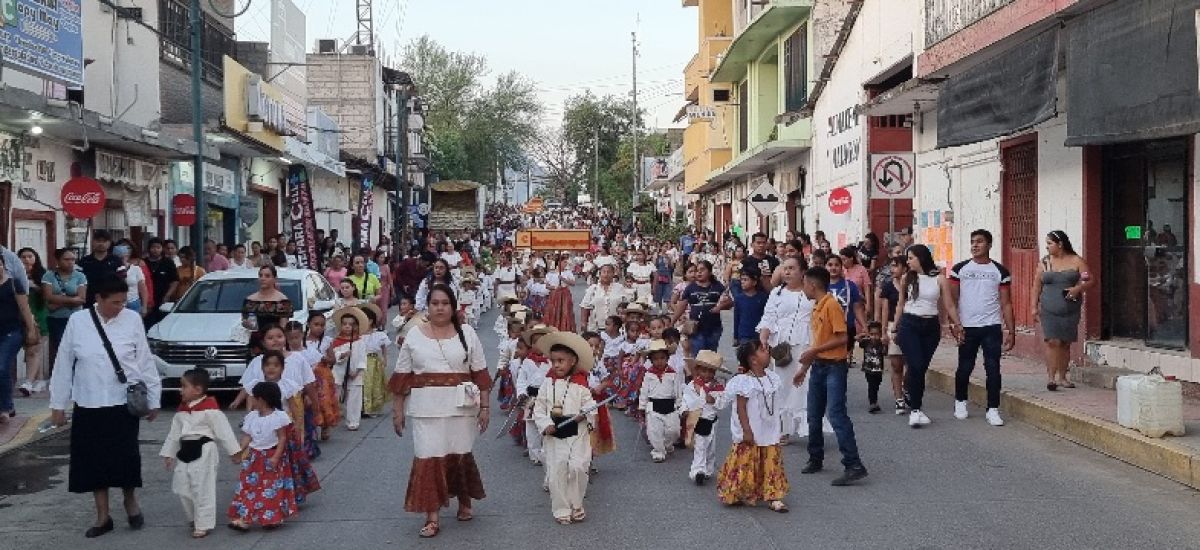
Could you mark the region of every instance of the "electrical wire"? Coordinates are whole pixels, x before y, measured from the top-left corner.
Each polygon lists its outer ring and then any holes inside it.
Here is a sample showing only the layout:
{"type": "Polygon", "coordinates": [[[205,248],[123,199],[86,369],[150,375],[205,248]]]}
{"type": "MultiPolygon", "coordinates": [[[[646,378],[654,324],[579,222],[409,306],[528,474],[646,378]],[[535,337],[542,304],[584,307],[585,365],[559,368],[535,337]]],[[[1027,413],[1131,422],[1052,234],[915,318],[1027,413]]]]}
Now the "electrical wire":
{"type": "Polygon", "coordinates": [[[253,3],[253,0],[246,0],[245,6],[239,11],[235,10],[234,14],[228,14],[220,10],[216,5],[214,0],[208,0],[208,3],[212,12],[221,17],[231,19],[235,19],[245,14],[249,9],[253,3]]]}

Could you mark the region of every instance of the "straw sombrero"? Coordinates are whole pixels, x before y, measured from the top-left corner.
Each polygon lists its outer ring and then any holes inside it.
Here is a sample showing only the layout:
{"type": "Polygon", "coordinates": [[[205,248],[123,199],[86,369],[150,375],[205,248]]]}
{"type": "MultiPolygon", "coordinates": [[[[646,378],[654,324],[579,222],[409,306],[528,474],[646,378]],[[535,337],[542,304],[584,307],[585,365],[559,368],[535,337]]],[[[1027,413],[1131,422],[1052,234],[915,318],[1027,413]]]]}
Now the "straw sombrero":
{"type": "Polygon", "coordinates": [[[555,345],[561,345],[570,349],[578,357],[577,368],[585,372],[590,372],[594,364],[594,359],[591,347],[583,337],[573,332],[555,331],[542,337],[535,346],[541,353],[548,356],[555,345]]]}
{"type": "Polygon", "coordinates": [[[528,312],[529,308],[523,305],[519,304],[515,304],[508,308],[503,311],[503,314],[507,316],[514,316],[519,313],[523,313],[528,312]]]}
{"type": "Polygon", "coordinates": [[[644,350],[640,351],[647,356],[657,352],[661,352],[670,354],[670,351],[665,341],[661,339],[657,339],[651,341],[644,350]]]}
{"type": "Polygon", "coordinates": [[[632,302],[625,307],[625,313],[634,313],[645,314],[647,311],[645,307],[641,303],[637,302],[632,302]]]}
{"type": "Polygon", "coordinates": [[[696,366],[702,366],[729,373],[733,372],[723,365],[724,361],[722,356],[718,353],[710,350],[701,350],[694,359],[688,359],[696,366]]]}
{"type": "Polygon", "coordinates": [[[507,293],[500,296],[499,300],[501,304],[519,304],[520,300],[515,294],[507,293]]]}
{"type": "Polygon", "coordinates": [[[531,338],[536,335],[545,335],[550,334],[556,331],[556,329],[543,324],[538,324],[522,333],[521,338],[526,344],[531,345],[531,338]]]}
{"type": "Polygon", "coordinates": [[[369,320],[363,310],[357,306],[345,306],[333,312],[330,318],[336,326],[340,326],[341,320],[348,315],[354,317],[358,323],[360,333],[368,330],[369,320]]]}
{"type": "Polygon", "coordinates": [[[359,304],[359,307],[365,309],[370,310],[374,316],[375,320],[374,326],[378,326],[381,325],[385,318],[382,309],[376,304],[372,302],[366,302],[368,303],[359,304]]]}

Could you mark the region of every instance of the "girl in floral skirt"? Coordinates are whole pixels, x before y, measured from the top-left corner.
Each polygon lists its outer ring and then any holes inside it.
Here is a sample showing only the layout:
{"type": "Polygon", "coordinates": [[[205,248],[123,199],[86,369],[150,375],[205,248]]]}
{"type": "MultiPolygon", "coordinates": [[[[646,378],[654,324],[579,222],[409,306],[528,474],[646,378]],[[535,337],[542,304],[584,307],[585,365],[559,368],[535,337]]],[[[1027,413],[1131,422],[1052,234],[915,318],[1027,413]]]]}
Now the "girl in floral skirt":
{"type": "Polygon", "coordinates": [[[325,333],[327,321],[321,312],[310,312],[304,346],[305,357],[314,365],[313,372],[316,379],[318,400],[317,408],[320,412],[316,417],[316,422],[320,429],[320,439],[325,442],[330,436],[330,430],[340,422],[340,408],[335,380],[330,363],[324,360],[324,356],[330,344],[330,340],[325,333]]]}
{"type": "Polygon", "coordinates": [[[243,420],[240,457],[242,465],[239,485],[227,513],[230,529],[246,532],[255,523],[265,527],[277,527],[287,518],[297,514],[293,479],[287,469],[284,444],[287,438],[286,429],[292,422],[283,408],[280,387],[272,382],[260,382],[253,387],[251,394],[252,411],[243,420]]]}
{"type": "MultiPolygon", "coordinates": [[[[304,436],[303,447],[309,459],[314,460],[320,456],[320,450],[317,440],[319,439],[320,431],[319,425],[322,420],[319,399],[311,398],[315,392],[307,390],[303,399],[303,432],[304,436]]],[[[306,353],[305,344],[305,328],[297,321],[289,321],[285,327],[286,345],[288,356],[297,355],[304,359],[305,366],[316,375],[315,364],[310,354],[306,353]]],[[[319,385],[319,380],[309,385],[315,386],[319,385]]]]}
{"type": "Polygon", "coordinates": [[[737,359],[746,372],[733,377],[725,387],[726,396],[735,398],[731,424],[733,445],[718,475],[718,496],[722,503],[729,505],[755,505],[759,500],[766,501],[770,510],[782,513],[789,510],[782,501],[789,489],[779,444],[781,429],[779,402],[776,398],[782,382],[778,375],[767,369],[771,359],[768,349],[759,340],[752,340],[737,349],[737,359]]]}
{"type": "Polygon", "coordinates": [[[284,364],[284,355],[276,351],[268,351],[263,354],[262,367],[265,381],[274,382],[280,390],[282,402],[291,422],[285,429],[286,435],[284,446],[285,453],[284,462],[287,471],[291,473],[294,483],[295,499],[297,504],[303,504],[308,494],[315,492],[321,488],[316,474],[304,446],[305,435],[297,418],[303,415],[303,406],[302,389],[290,380],[283,378],[284,364]]]}

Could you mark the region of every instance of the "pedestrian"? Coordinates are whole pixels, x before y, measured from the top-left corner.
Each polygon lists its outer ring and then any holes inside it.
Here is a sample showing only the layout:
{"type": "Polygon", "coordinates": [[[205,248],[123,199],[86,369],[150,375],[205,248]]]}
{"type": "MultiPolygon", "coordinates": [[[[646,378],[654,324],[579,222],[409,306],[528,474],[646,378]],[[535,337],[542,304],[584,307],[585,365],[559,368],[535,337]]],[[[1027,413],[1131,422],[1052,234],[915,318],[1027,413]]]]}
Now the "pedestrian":
{"type": "Polygon", "coordinates": [[[339,389],[340,400],[345,409],[344,415],[348,431],[358,431],[362,417],[364,374],[367,364],[367,346],[362,337],[369,329],[369,321],[362,309],[355,307],[342,307],[334,312],[331,318],[338,326],[338,334],[331,343],[324,356],[325,361],[332,365],[335,382],[339,389]]]}
{"type": "MultiPolygon", "coordinates": [[[[605,344],[598,333],[587,331],[581,335],[587,342],[592,351],[593,367],[589,375],[589,386],[595,400],[602,401],[614,395],[613,391],[615,380],[615,373],[610,372],[602,363],[595,359],[603,356],[605,344]]],[[[600,407],[597,411],[596,423],[591,435],[592,454],[593,458],[616,451],[616,444],[612,426],[611,417],[607,407],[600,407]]],[[[593,461],[593,465],[589,471],[593,474],[597,471],[593,461]]]]}
{"type": "Polygon", "coordinates": [[[148,330],[165,316],[158,308],[169,301],[168,297],[173,296],[179,284],[178,268],[172,259],[164,256],[164,248],[163,241],[157,237],[149,240],[147,250],[149,255],[143,260],[150,273],[150,285],[153,289],[151,302],[153,306],[146,318],[145,323],[148,330]]]}
{"type": "Polygon", "coordinates": [[[933,260],[931,252],[925,245],[914,245],[908,248],[907,256],[908,270],[900,289],[900,296],[896,310],[896,338],[904,355],[906,364],[905,387],[905,398],[909,412],[909,426],[917,429],[932,422],[922,410],[926,374],[941,337],[939,314],[944,307],[948,312],[955,306],[950,295],[950,284],[942,277],[933,260]]]}
{"type": "Polygon", "coordinates": [[[581,325],[584,330],[599,331],[605,330],[605,326],[609,318],[617,313],[619,305],[627,299],[627,294],[623,286],[614,282],[615,268],[613,264],[605,264],[599,268],[599,281],[588,288],[580,302],[580,309],[581,325]]]}
{"type": "Polygon", "coordinates": [[[229,269],[234,270],[246,270],[253,269],[260,267],[256,257],[247,255],[247,247],[243,244],[236,244],[233,248],[232,255],[229,259],[229,269]]]}
{"type": "Polygon", "coordinates": [[[733,340],[736,348],[749,340],[759,338],[757,328],[760,324],[770,298],[770,293],[761,287],[761,274],[756,266],[747,266],[731,284],[726,294],[722,296],[720,305],[722,309],[734,308],[734,329],[733,340]]]}
{"type": "MultiPolygon", "coordinates": [[[[90,254],[78,260],[77,267],[81,270],[88,281],[95,281],[106,275],[117,275],[118,271],[122,266],[122,260],[109,252],[112,240],[108,231],[101,229],[93,231],[90,254]]],[[[95,288],[88,286],[87,305],[95,303],[95,288]]]]}
{"type": "Polygon", "coordinates": [[[164,459],[166,469],[173,472],[172,489],[180,498],[185,514],[190,524],[193,538],[204,538],[216,526],[216,481],[221,450],[230,456],[234,464],[238,464],[241,446],[228,421],[214,397],[208,395],[210,380],[208,371],[202,368],[192,368],[180,377],[180,404],[173,418],[170,430],[159,453],[164,459]]]}
{"type": "MultiPolygon", "coordinates": [[[[378,271],[378,276],[380,283],[380,289],[376,302],[383,311],[387,311],[398,302],[398,297],[394,293],[394,283],[392,273],[392,264],[390,255],[385,246],[381,250],[377,251],[374,258],[378,271]]],[[[385,321],[381,318],[381,324],[385,321]]]]}
{"type": "Polygon", "coordinates": [[[907,406],[904,395],[905,360],[896,336],[897,326],[895,322],[898,301],[900,294],[898,288],[902,286],[907,270],[907,259],[903,254],[890,257],[887,273],[882,275],[881,282],[877,287],[876,306],[876,318],[881,324],[887,347],[886,353],[890,368],[890,376],[895,402],[895,414],[899,416],[907,413],[907,406]]]}
{"type": "Polygon", "coordinates": [[[254,523],[268,528],[277,526],[298,513],[293,480],[286,463],[285,446],[290,419],[283,409],[281,391],[277,384],[265,381],[257,383],[252,392],[252,411],[246,415],[242,423],[241,452],[242,469],[238,487],[227,512],[230,529],[247,532],[254,523]]]}
{"type": "Polygon", "coordinates": [[[323,274],[329,283],[336,288],[348,274],[348,270],[344,265],[344,258],[340,255],[335,255],[330,258],[328,265],[323,274]]]}
{"type": "Polygon", "coordinates": [[[47,272],[41,280],[41,290],[48,305],[47,324],[49,331],[49,359],[47,377],[52,376],[58,349],[70,316],[81,309],[86,303],[87,280],[84,274],[75,268],[76,262],[76,254],[71,248],[60,248],[55,251],[55,268],[47,272]]]}
{"type": "Polygon", "coordinates": [[[338,400],[338,388],[333,370],[333,364],[325,360],[325,355],[332,340],[326,335],[326,318],[322,312],[311,311],[307,322],[303,352],[308,362],[313,365],[313,374],[316,381],[319,414],[316,418],[321,442],[330,439],[330,430],[337,426],[340,421],[341,415],[338,400]]]}
{"type": "Polygon", "coordinates": [[[592,459],[591,432],[597,420],[595,401],[588,383],[588,374],[593,366],[593,358],[589,344],[578,334],[559,331],[545,336],[537,344],[537,349],[550,357],[553,368],[547,387],[539,393],[534,406],[534,420],[540,433],[546,437],[546,479],[551,498],[551,511],[556,521],[563,525],[586,520],[586,512],[583,505],[589,480],[589,466],[592,459]]]}
{"type": "MultiPolygon", "coordinates": [[[[285,355],[286,352],[275,349],[265,351],[261,358],[261,380],[277,384],[280,390],[282,404],[291,421],[285,429],[284,448],[286,472],[290,473],[293,483],[295,503],[299,505],[307,502],[307,496],[321,489],[318,478],[305,449],[305,438],[303,394],[309,384],[302,385],[296,382],[295,375],[288,375],[286,371],[308,368],[304,360],[296,361],[300,354],[285,355]]],[[[278,327],[272,327],[272,333],[282,336],[283,330],[278,327]]]]}
{"type": "Polygon", "coordinates": [[[1067,377],[1068,371],[1070,347],[1077,340],[1083,293],[1091,289],[1095,283],[1087,264],[1075,251],[1067,234],[1059,229],[1048,233],[1045,244],[1048,253],[1040,263],[1034,280],[1032,309],[1035,323],[1040,322],[1047,353],[1047,390],[1056,391],[1059,387],[1074,388],[1074,384],[1067,377]]]}
{"type": "Polygon", "coordinates": [[[865,332],[865,323],[869,320],[866,315],[865,300],[859,286],[844,277],[843,260],[840,255],[830,255],[824,265],[830,276],[831,281],[828,290],[831,295],[842,308],[847,326],[848,334],[846,345],[848,351],[852,349],[857,334],[865,332]]]}
{"type": "Polygon", "coordinates": [[[540,314],[545,318],[547,315],[546,306],[550,292],[545,276],[545,270],[541,267],[534,267],[530,273],[530,277],[523,288],[519,290],[524,296],[524,305],[533,311],[540,314]]]}
{"type": "Polygon", "coordinates": [[[29,289],[25,269],[18,256],[12,255],[11,260],[6,256],[11,253],[4,248],[5,261],[0,262],[0,426],[8,423],[10,418],[16,416],[15,406],[13,402],[13,383],[15,379],[15,368],[16,358],[22,347],[31,345],[37,342],[39,329],[30,306],[28,293],[29,289]]]}
{"type": "Polygon", "coordinates": [[[389,386],[395,396],[393,408],[393,428],[401,438],[410,419],[413,427],[414,457],[404,506],[406,511],[424,514],[425,522],[419,534],[423,538],[435,537],[440,531],[439,510],[453,498],[458,500],[457,520],[466,521],[473,519],[472,500],[485,498],[484,487],[472,451],[477,434],[485,432],[489,424],[491,382],[481,343],[473,328],[461,325],[453,313],[458,309],[454,292],[450,287],[439,284],[431,288],[429,294],[429,322],[410,330],[401,349],[389,386]],[[444,380],[457,380],[458,385],[446,386],[444,380]]]}
{"type": "Polygon", "coordinates": [[[294,315],[295,308],[288,296],[279,289],[277,269],[273,266],[258,267],[257,291],[247,296],[243,301],[241,312],[243,321],[242,326],[251,331],[250,344],[252,349],[261,347],[260,337],[263,331],[272,326],[281,326],[294,315]]]}
{"type": "Polygon", "coordinates": [[[639,392],[639,409],[645,414],[647,435],[651,448],[651,458],[653,462],[660,463],[666,460],[667,456],[675,450],[673,444],[680,438],[680,412],[683,396],[683,375],[669,366],[667,361],[672,354],[664,340],[652,340],[644,350],[650,364],[642,376],[639,392]]]}
{"type": "Polygon", "coordinates": [[[49,333],[48,320],[48,303],[38,283],[42,280],[47,272],[38,253],[34,249],[26,247],[19,250],[18,255],[22,263],[27,280],[33,283],[28,288],[27,300],[28,306],[37,326],[37,330],[26,336],[24,344],[25,360],[25,380],[18,388],[23,397],[28,397],[36,392],[44,391],[46,384],[42,374],[43,368],[46,357],[43,353],[42,345],[49,333]]]}
{"type": "Polygon", "coordinates": [[[428,274],[420,283],[416,295],[416,305],[417,311],[423,312],[427,311],[428,305],[428,296],[433,286],[440,284],[445,286],[450,289],[455,295],[455,301],[457,305],[458,288],[458,284],[451,271],[450,265],[443,259],[439,258],[431,262],[431,267],[428,274]]]}
{"type": "Polygon", "coordinates": [[[637,302],[649,304],[653,303],[655,299],[652,291],[653,287],[653,278],[656,268],[653,264],[648,263],[645,252],[639,249],[633,252],[633,262],[628,265],[626,272],[633,280],[633,300],[637,302]]]}
{"type": "Polygon", "coordinates": [[[306,352],[305,338],[306,333],[304,324],[294,321],[288,321],[284,328],[286,340],[286,357],[290,359],[294,357],[299,358],[307,372],[313,375],[303,377],[309,381],[304,388],[304,395],[300,402],[302,410],[302,445],[308,459],[313,460],[319,457],[321,452],[317,442],[320,436],[321,412],[318,388],[319,381],[316,376],[315,367],[320,358],[315,358],[306,352]]]}
{"type": "Polygon", "coordinates": [[[674,271],[674,261],[671,256],[669,243],[662,243],[659,248],[659,252],[655,258],[654,301],[660,309],[665,307],[670,301],[672,290],[672,286],[674,271]]]}
{"type": "Polygon", "coordinates": [[[1011,349],[1015,343],[1015,321],[1011,297],[1011,275],[1005,266],[991,259],[992,234],[987,230],[977,229],[971,233],[971,258],[958,263],[946,274],[950,283],[950,328],[959,344],[957,369],[955,376],[955,418],[962,420],[968,418],[967,401],[971,375],[979,352],[982,347],[986,380],[987,407],[985,417],[991,426],[1002,426],[1004,422],[999,411],[1001,384],[1000,360],[1002,352],[1011,349]]]}
{"type": "MultiPolygon", "coordinates": [[[[144,518],[134,490],[142,486],[140,451],[138,441],[140,418],[131,414],[127,406],[127,385],[142,382],[146,385],[149,410],[146,420],[153,421],[157,415],[161,390],[159,375],[150,351],[140,316],[125,309],[127,284],[113,273],[99,276],[88,285],[96,298],[94,307],[74,313],[69,320],[55,360],[56,366],[50,382],[51,423],[56,427],[66,424],[66,408],[73,402],[68,488],[71,493],[92,493],[96,509],[96,522],[84,534],[89,539],[111,532],[114,527],[109,505],[109,488],[121,488],[124,496],[124,506],[131,529],[144,527],[144,518]],[[121,354],[110,355],[109,349],[121,349],[121,354]]],[[[7,409],[0,403],[0,414],[7,409]]],[[[6,304],[0,311],[9,311],[6,304]]],[[[0,399],[12,393],[8,390],[0,399]]]]}
{"type": "Polygon", "coordinates": [[[382,289],[382,284],[378,276],[367,271],[366,257],[360,254],[354,256],[351,260],[351,265],[349,273],[341,282],[349,281],[354,286],[357,291],[358,298],[367,302],[372,302],[376,300],[382,289]]]}
{"type": "Polygon", "coordinates": [[[227,270],[231,267],[228,259],[224,254],[220,253],[217,244],[211,239],[207,239],[204,244],[204,259],[203,257],[204,269],[207,272],[214,272],[227,270]]]}
{"type": "Polygon", "coordinates": [[[517,285],[519,282],[519,273],[517,269],[513,267],[511,253],[503,252],[499,256],[500,266],[493,271],[494,279],[494,289],[493,294],[497,298],[510,295],[515,296],[517,285]]]}
{"type": "Polygon", "coordinates": [[[568,265],[568,261],[563,255],[554,261],[556,267],[546,275],[545,284],[551,290],[546,304],[545,323],[559,330],[567,332],[576,332],[574,299],[571,290],[577,280],[568,265]]]}
{"type": "Polygon", "coordinates": [[[515,386],[515,376],[519,369],[520,362],[517,363],[518,368],[510,368],[513,364],[516,355],[524,325],[523,314],[518,319],[505,313],[498,317],[506,322],[507,328],[506,338],[501,338],[497,347],[499,356],[494,381],[497,388],[497,398],[501,411],[508,411],[514,404],[518,393],[515,386]]]}
{"type": "MultiPolygon", "coordinates": [[[[874,295],[873,286],[873,276],[869,269],[860,263],[859,252],[857,248],[848,246],[838,251],[842,261],[842,278],[853,283],[858,289],[864,305],[865,311],[875,311],[872,300],[874,295]]],[[[861,315],[863,327],[871,319],[865,315],[861,315]]]]}
{"type": "Polygon", "coordinates": [[[137,313],[144,319],[148,316],[150,307],[150,290],[148,284],[148,278],[137,253],[130,242],[123,239],[113,249],[113,255],[120,260],[121,264],[116,274],[124,278],[128,286],[127,300],[126,307],[137,313]]]}
{"type": "Polygon", "coordinates": [[[703,485],[706,479],[712,478],[716,470],[716,447],[713,429],[718,419],[718,410],[729,403],[724,398],[725,387],[714,377],[718,370],[728,372],[723,366],[723,357],[717,352],[702,350],[692,362],[691,369],[693,375],[691,381],[685,385],[683,393],[683,407],[687,414],[685,442],[693,449],[693,458],[689,472],[689,478],[697,485],[703,485]]]}
{"type": "Polygon", "coordinates": [[[796,386],[801,385],[812,371],[808,394],[808,461],[801,474],[810,474],[823,469],[824,447],[821,419],[827,417],[834,430],[845,472],[831,483],[835,486],[849,485],[865,477],[868,473],[859,456],[853,425],[847,413],[846,401],[849,351],[847,345],[849,338],[847,324],[843,311],[830,292],[830,274],[825,268],[815,267],[806,271],[804,292],[814,303],[811,321],[812,336],[809,349],[799,356],[800,368],[793,381],[796,386]]]}
{"type": "Polygon", "coordinates": [[[750,266],[756,266],[759,270],[763,288],[767,290],[773,289],[772,275],[779,265],[780,259],[768,253],[769,240],[766,234],[760,232],[753,234],[751,242],[751,253],[742,259],[742,270],[750,266]]]}
{"type": "Polygon", "coordinates": [[[522,333],[518,347],[523,346],[522,352],[523,358],[517,372],[516,386],[520,397],[519,401],[522,407],[521,416],[524,421],[525,431],[524,439],[529,460],[537,465],[541,465],[543,460],[541,432],[534,421],[533,414],[534,402],[539,394],[543,382],[551,368],[550,361],[536,346],[537,341],[556,330],[545,325],[537,325],[522,333]]]}
{"type": "Polygon", "coordinates": [[[789,509],[783,501],[789,490],[789,484],[783,464],[782,451],[779,445],[780,427],[778,391],[782,383],[778,375],[769,369],[771,359],[767,347],[757,340],[753,340],[738,348],[737,357],[742,373],[733,377],[725,386],[725,396],[734,404],[730,425],[733,444],[718,475],[717,492],[719,500],[726,505],[752,505],[764,500],[772,511],[786,513],[789,509]]]}
{"type": "Polygon", "coordinates": [[[178,250],[178,257],[180,260],[180,265],[177,271],[179,282],[174,295],[170,297],[170,302],[176,302],[181,301],[189,289],[207,273],[205,269],[198,266],[195,262],[195,251],[189,246],[184,246],[178,250]]]}
{"type": "Polygon", "coordinates": [[[393,342],[384,329],[381,322],[384,317],[382,310],[375,303],[368,303],[360,306],[368,320],[368,328],[364,329],[363,342],[366,347],[367,365],[364,372],[363,395],[363,415],[371,418],[382,415],[385,407],[390,400],[387,385],[388,374],[386,373],[387,357],[387,349],[393,342]]]}
{"type": "Polygon", "coordinates": [[[868,414],[878,414],[881,410],[878,401],[879,390],[882,382],[886,350],[882,336],[882,324],[876,321],[870,321],[867,328],[867,337],[859,341],[863,351],[863,361],[861,367],[868,386],[868,414]]]}
{"type": "Polygon", "coordinates": [[[640,404],[640,390],[645,369],[645,359],[642,355],[650,343],[650,339],[643,334],[640,321],[627,318],[622,324],[624,333],[620,341],[618,360],[620,367],[620,378],[618,386],[618,400],[626,406],[634,406],[626,411],[627,415],[641,417],[642,407],[633,405],[640,404]]]}
{"type": "Polygon", "coordinates": [[[362,302],[359,297],[358,290],[350,280],[343,279],[340,284],[335,287],[337,292],[337,297],[335,301],[336,307],[358,307],[362,302]]]}
{"type": "Polygon", "coordinates": [[[684,331],[691,342],[693,351],[697,353],[699,349],[717,350],[723,329],[718,305],[722,294],[727,290],[721,283],[712,279],[713,266],[708,260],[700,260],[696,267],[696,280],[687,286],[681,294],[681,301],[676,307],[674,319],[676,323],[687,313],[688,329],[684,331]]]}

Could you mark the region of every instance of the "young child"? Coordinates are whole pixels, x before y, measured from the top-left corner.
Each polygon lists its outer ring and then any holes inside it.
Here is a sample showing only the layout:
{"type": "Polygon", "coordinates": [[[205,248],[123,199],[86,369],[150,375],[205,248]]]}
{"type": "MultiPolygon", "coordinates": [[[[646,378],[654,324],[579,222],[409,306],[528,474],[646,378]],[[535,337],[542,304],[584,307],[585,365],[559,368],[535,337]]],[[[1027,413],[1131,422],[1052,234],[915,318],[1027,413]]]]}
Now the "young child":
{"type": "Polygon", "coordinates": [[[337,386],[331,363],[324,359],[331,340],[325,335],[326,319],[321,312],[310,312],[304,342],[304,357],[313,365],[313,373],[316,380],[319,413],[314,421],[319,428],[319,439],[326,442],[330,436],[330,430],[340,422],[340,409],[338,403],[337,386]]]}
{"type": "MultiPolygon", "coordinates": [[[[616,447],[609,412],[606,407],[600,407],[597,412],[596,429],[591,433],[593,457],[613,452],[616,447]]],[[[597,402],[602,401],[613,394],[613,373],[602,363],[596,363],[589,374],[589,386],[593,393],[593,397],[597,402]]],[[[591,331],[582,333],[583,338],[587,341],[592,351],[593,358],[603,356],[605,345],[603,340],[599,334],[591,331]]],[[[590,470],[591,474],[597,473],[594,463],[590,470]]]]}
{"type": "Polygon", "coordinates": [[[688,412],[687,428],[689,436],[686,441],[693,450],[693,460],[689,472],[689,477],[697,486],[701,485],[715,474],[716,450],[713,427],[718,418],[718,410],[728,403],[724,398],[724,387],[715,377],[717,370],[723,370],[723,358],[719,353],[703,349],[694,360],[692,368],[695,375],[684,388],[683,405],[688,412]]]}
{"type": "Polygon", "coordinates": [[[344,307],[334,312],[332,318],[339,328],[338,336],[332,341],[325,355],[325,360],[333,366],[333,373],[345,410],[346,426],[349,431],[358,431],[362,415],[364,377],[362,373],[367,367],[367,346],[362,340],[361,331],[369,326],[369,322],[362,310],[356,307],[344,307]]]}
{"type": "Polygon", "coordinates": [[[525,287],[525,291],[526,295],[525,304],[530,310],[543,314],[550,291],[545,281],[545,270],[541,267],[537,267],[532,270],[530,282],[529,280],[525,287]]]}
{"type": "Polygon", "coordinates": [[[391,343],[391,339],[380,325],[384,318],[382,310],[375,303],[370,303],[361,306],[370,326],[363,332],[362,339],[366,353],[366,367],[363,380],[363,415],[370,418],[383,414],[385,408],[391,405],[391,395],[387,387],[389,374],[387,368],[387,348],[391,343]]]}
{"type": "Polygon", "coordinates": [[[316,380],[316,370],[312,355],[307,352],[305,342],[305,327],[297,321],[290,321],[285,325],[286,347],[289,357],[294,355],[300,358],[303,365],[312,375],[314,381],[311,386],[304,388],[304,396],[301,400],[303,407],[303,446],[308,458],[313,461],[320,456],[320,449],[317,442],[320,437],[320,430],[319,426],[322,422],[319,394],[319,380],[316,380]]]}
{"type": "Polygon", "coordinates": [[[496,370],[495,381],[498,389],[497,394],[499,404],[501,411],[508,411],[512,405],[515,394],[514,377],[514,371],[510,369],[522,330],[523,320],[511,319],[508,323],[508,337],[501,340],[498,346],[499,357],[496,370]]]}
{"type": "Polygon", "coordinates": [[[867,326],[868,336],[860,341],[863,352],[862,370],[868,384],[869,414],[876,414],[880,412],[881,408],[878,403],[878,396],[883,377],[884,359],[886,357],[887,347],[882,340],[882,324],[873,320],[867,326]]]}
{"type": "Polygon", "coordinates": [[[679,415],[682,398],[682,376],[667,365],[671,353],[663,340],[654,340],[648,344],[645,350],[650,362],[650,366],[643,375],[639,393],[639,410],[643,411],[646,417],[646,431],[651,447],[651,458],[656,464],[666,460],[668,453],[674,452],[674,443],[679,438],[681,425],[679,415]]]}
{"type": "Polygon", "coordinates": [[[817,473],[823,469],[824,443],[821,420],[827,413],[837,438],[844,468],[844,474],[831,482],[835,486],[849,485],[865,477],[868,473],[859,456],[852,422],[846,412],[846,380],[848,368],[848,334],[845,314],[838,300],[829,293],[830,273],[820,266],[808,269],[805,276],[804,292],[815,304],[811,319],[812,340],[810,348],[799,356],[801,368],[794,378],[794,385],[801,385],[811,369],[812,373],[808,398],[808,418],[809,434],[808,443],[809,459],[801,474],[817,473]],[[827,388],[840,383],[841,393],[830,394],[827,388]]]}
{"type": "Polygon", "coordinates": [[[664,329],[662,335],[662,339],[667,345],[668,350],[671,354],[668,360],[668,365],[678,373],[684,376],[684,383],[690,382],[692,375],[692,370],[690,366],[681,343],[681,335],[677,329],[672,327],[664,329]]]}
{"type": "Polygon", "coordinates": [[[590,433],[596,420],[595,400],[588,386],[588,373],[594,365],[591,347],[580,335],[566,332],[555,332],[541,338],[536,345],[538,350],[549,355],[553,366],[551,376],[535,401],[533,414],[539,432],[545,436],[546,476],[550,494],[552,513],[557,522],[564,525],[586,520],[586,513],[583,506],[589,477],[589,465],[592,458],[590,433]]]}
{"type": "Polygon", "coordinates": [[[298,513],[295,497],[294,482],[285,460],[286,427],[292,422],[283,408],[280,388],[276,383],[263,381],[255,385],[251,393],[251,410],[242,422],[241,453],[242,470],[237,490],[227,512],[230,529],[247,532],[253,523],[266,527],[278,526],[287,518],[298,513]]]}
{"type": "Polygon", "coordinates": [[[515,310],[518,306],[522,310],[526,309],[524,305],[520,305],[520,300],[515,294],[504,294],[499,297],[499,302],[501,309],[501,315],[498,315],[494,325],[494,329],[498,337],[502,339],[507,335],[507,324],[515,310]]]}
{"type": "Polygon", "coordinates": [[[535,400],[550,368],[549,362],[535,347],[538,340],[547,334],[554,332],[552,328],[540,325],[522,334],[522,342],[517,346],[524,346],[526,355],[519,368],[516,381],[517,391],[523,396],[522,401],[525,408],[526,444],[530,461],[537,465],[542,465],[542,441],[541,432],[537,427],[531,412],[535,400]]]}
{"type": "Polygon", "coordinates": [[[663,339],[663,333],[668,325],[659,315],[651,318],[648,324],[649,326],[648,330],[650,340],[656,340],[663,339]]]}
{"type": "Polygon", "coordinates": [[[218,468],[218,447],[231,456],[234,463],[239,463],[240,446],[238,440],[215,398],[207,395],[210,378],[206,369],[195,368],[183,373],[180,382],[180,403],[177,414],[173,417],[170,431],[160,452],[167,469],[173,471],[172,491],[180,497],[186,516],[192,524],[192,538],[204,538],[216,526],[216,479],[218,468]]]}
{"type": "Polygon", "coordinates": [[[307,495],[320,490],[321,486],[304,447],[304,432],[300,429],[298,420],[303,414],[302,387],[292,379],[284,377],[285,356],[279,351],[266,350],[262,356],[261,367],[264,381],[275,383],[279,389],[284,410],[288,413],[291,422],[285,429],[284,449],[285,453],[284,463],[293,478],[296,504],[300,505],[306,501],[307,495]]]}
{"type": "MultiPolygon", "coordinates": [[[[518,328],[518,336],[513,348],[512,356],[509,362],[509,366],[504,371],[510,377],[509,382],[513,387],[509,406],[517,409],[515,421],[509,433],[518,447],[526,448],[526,430],[524,406],[527,399],[525,392],[519,388],[515,387],[517,375],[520,373],[522,365],[528,356],[531,348],[520,336],[522,331],[518,328]]],[[[525,454],[529,454],[526,449],[525,454]]]]}
{"type": "Polygon", "coordinates": [[[474,275],[469,275],[462,280],[460,284],[460,290],[457,297],[459,305],[460,319],[474,328],[477,327],[478,317],[479,312],[476,308],[476,304],[481,301],[479,295],[479,282],[474,275]]]}
{"type": "Polygon", "coordinates": [[[737,354],[739,365],[745,372],[732,378],[725,387],[725,394],[736,401],[730,423],[733,445],[718,475],[718,496],[721,502],[727,505],[743,504],[753,506],[760,500],[766,501],[771,511],[787,512],[788,508],[782,501],[790,488],[783,465],[781,448],[778,444],[781,436],[780,405],[776,399],[781,380],[773,371],[768,369],[771,360],[768,348],[756,339],[738,348],[737,354]]]}

